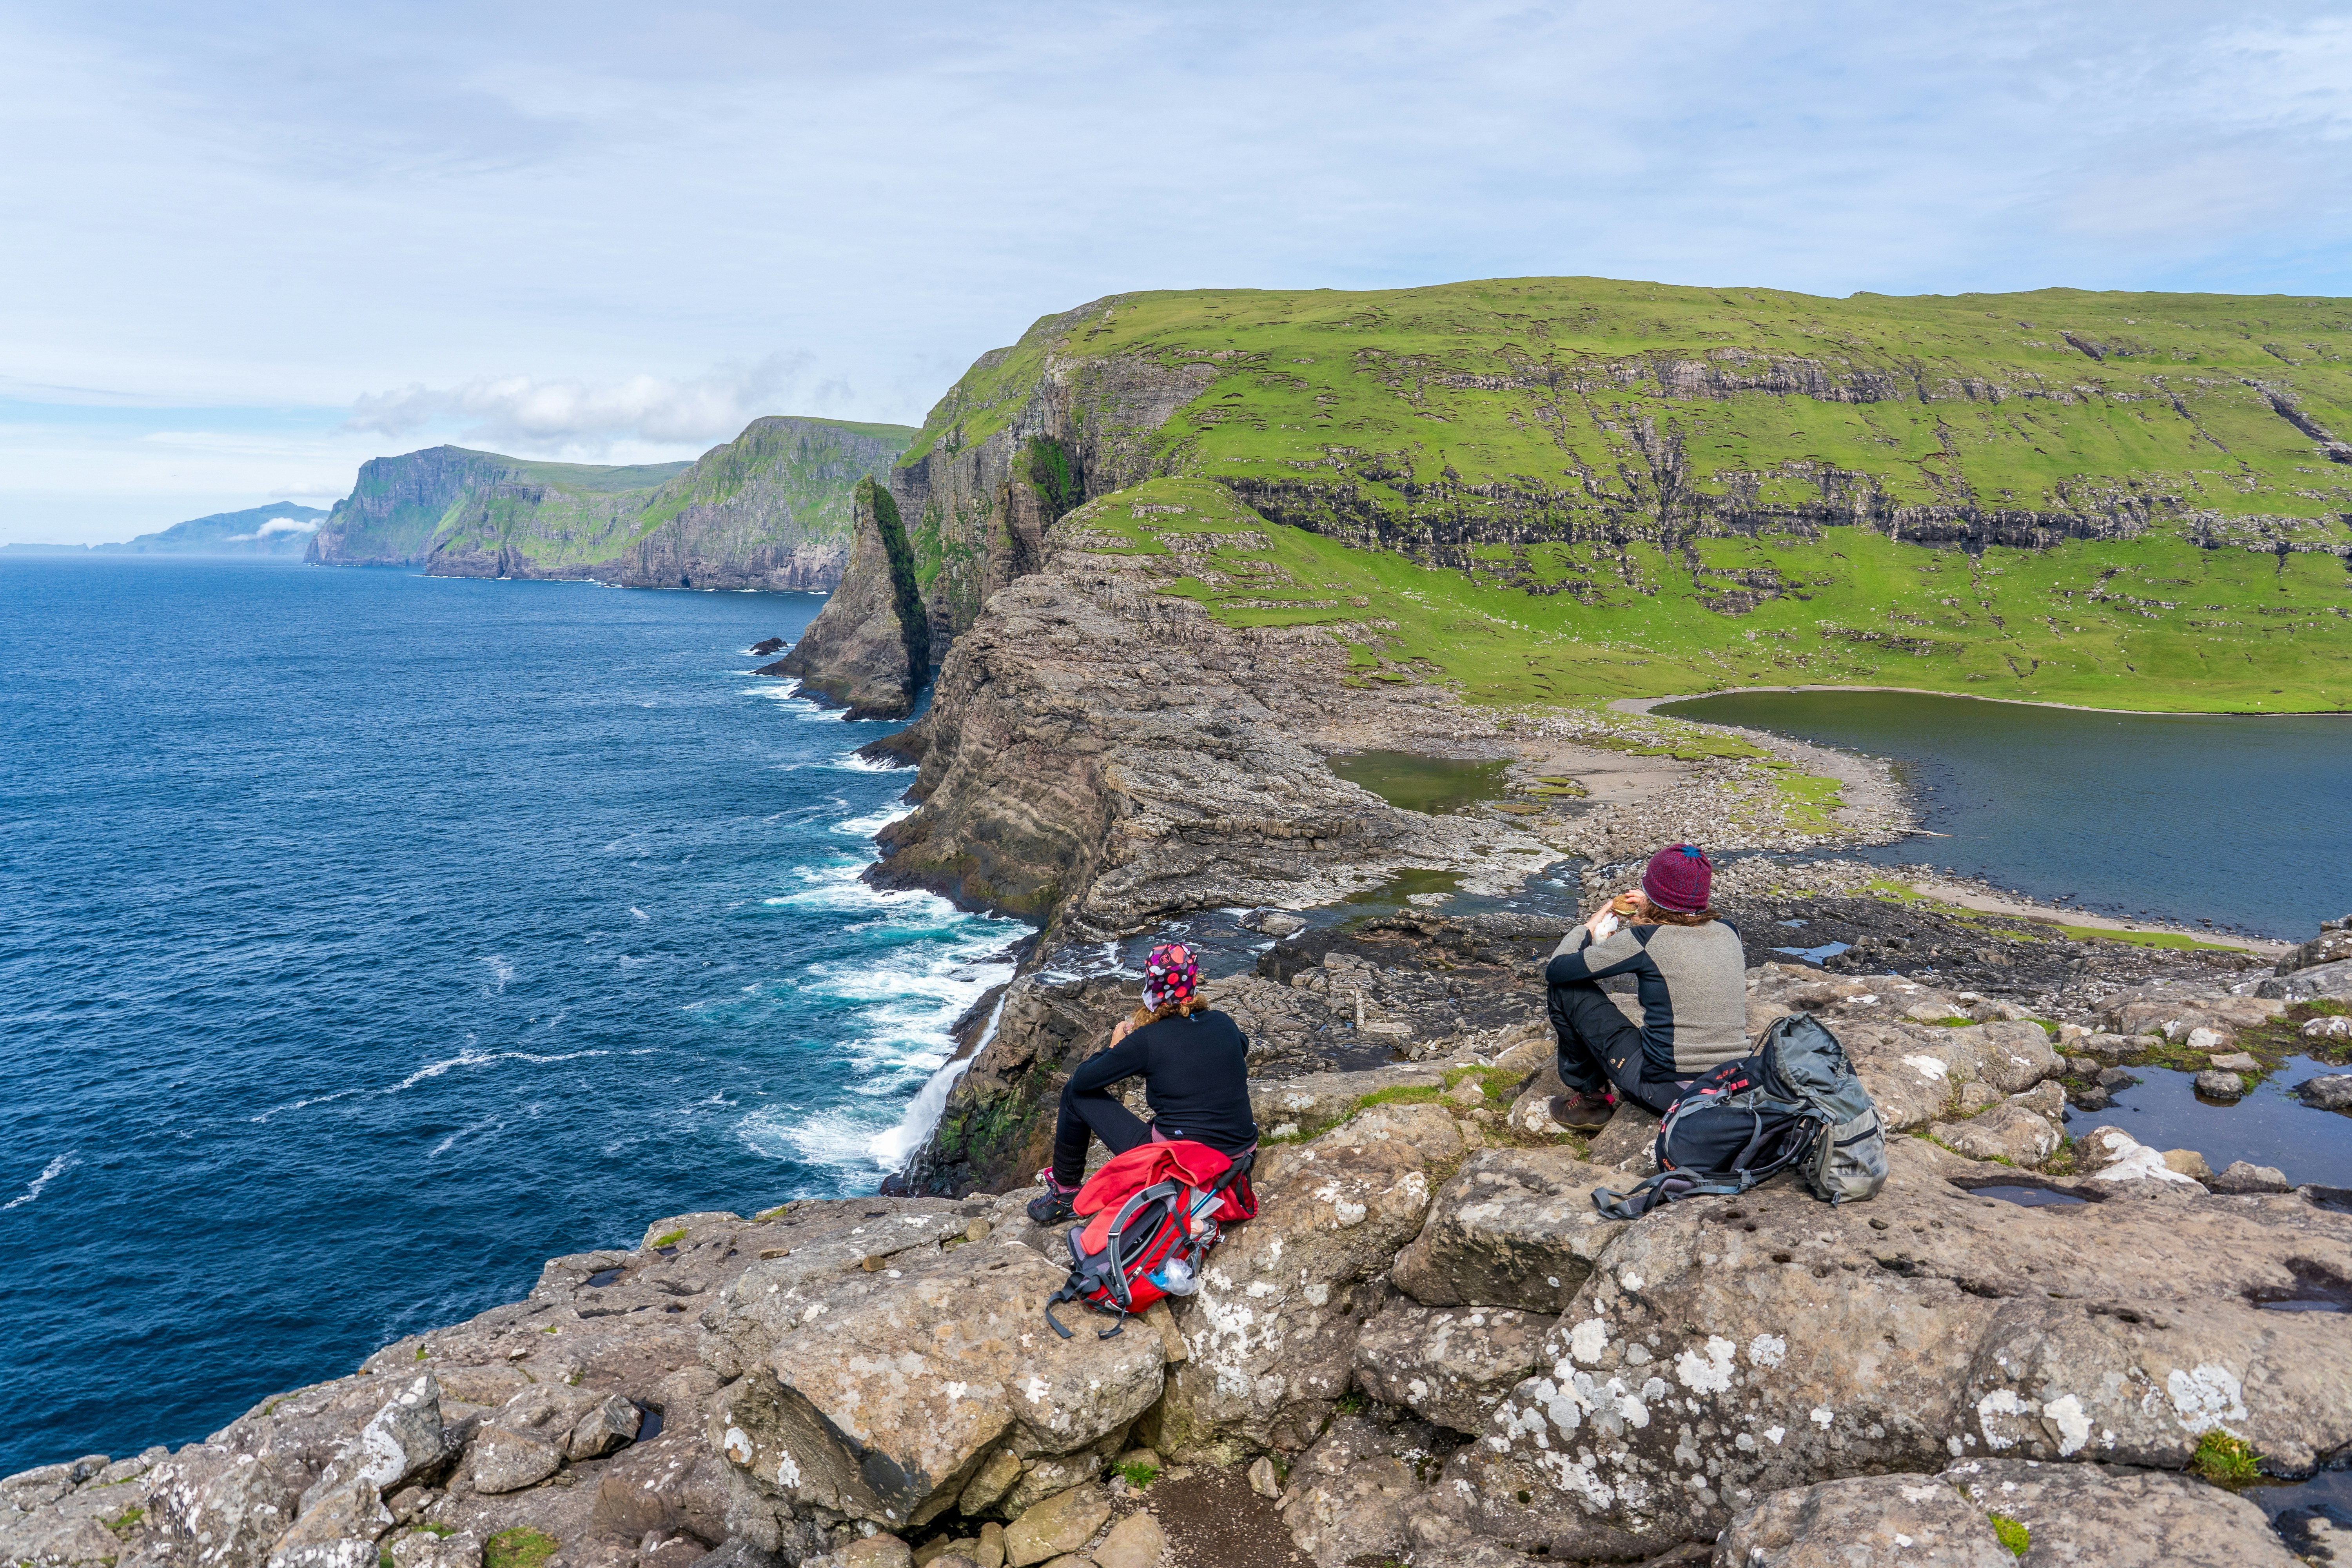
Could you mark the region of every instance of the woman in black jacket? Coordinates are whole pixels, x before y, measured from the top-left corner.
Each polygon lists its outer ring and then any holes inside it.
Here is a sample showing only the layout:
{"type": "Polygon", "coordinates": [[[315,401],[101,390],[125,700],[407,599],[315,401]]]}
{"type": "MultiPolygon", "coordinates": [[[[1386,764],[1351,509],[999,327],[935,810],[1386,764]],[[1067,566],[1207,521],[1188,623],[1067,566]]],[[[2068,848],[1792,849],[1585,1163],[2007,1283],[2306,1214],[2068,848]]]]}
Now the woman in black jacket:
{"type": "Polygon", "coordinates": [[[1071,1218],[1071,1204],[1083,1179],[1089,1137],[1098,1138],[1114,1156],[1152,1141],[1195,1140],[1233,1157],[1254,1149],[1257,1137],[1246,1085],[1246,1038],[1227,1015],[1208,1007],[1199,997],[1200,968],[1187,947],[1163,942],[1149,953],[1141,1005],[1114,1028],[1109,1047],[1085,1061],[1073,1072],[1061,1095],[1051,1168],[1038,1173],[1045,1193],[1027,1205],[1031,1219],[1043,1226],[1071,1218]],[[1114,1086],[1140,1074],[1154,1121],[1140,1121],[1110,1092],[1114,1086]]]}

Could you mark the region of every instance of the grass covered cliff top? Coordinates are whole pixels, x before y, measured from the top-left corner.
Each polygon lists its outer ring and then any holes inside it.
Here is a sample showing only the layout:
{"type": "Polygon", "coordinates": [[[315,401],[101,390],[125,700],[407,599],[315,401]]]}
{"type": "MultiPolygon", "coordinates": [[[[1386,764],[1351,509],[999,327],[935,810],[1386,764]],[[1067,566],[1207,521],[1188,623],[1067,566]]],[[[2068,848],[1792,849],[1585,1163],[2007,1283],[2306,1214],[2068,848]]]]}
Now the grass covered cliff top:
{"type": "Polygon", "coordinates": [[[2170,497],[2222,513],[2327,519],[2352,510],[2352,470],[2318,455],[2316,429],[2352,441],[2352,300],[2314,297],[2097,293],[2061,289],[2002,295],[1822,298],[1759,289],[1700,289],[1593,279],[1516,279],[1383,291],[1189,290],[1113,296],[1037,323],[1016,345],[984,355],[932,413],[904,461],[944,441],[970,446],[1013,417],[1052,360],[1135,353],[1171,363],[1211,363],[1221,374],[1162,434],[1188,473],[1258,478],[1347,475],[1370,487],[1517,477],[1599,502],[1643,500],[1643,486],[1612,472],[1623,461],[1652,472],[1667,440],[1679,441],[1683,484],[1700,493],[1758,486],[1761,500],[1810,496],[1819,468],[1870,475],[1895,504],[1973,504],[2065,511],[2096,497],[2170,497]]]}
{"type": "MultiPolygon", "coordinates": [[[[1072,440],[1093,416],[1076,364],[1118,356],[1214,374],[1152,437],[1161,474],[1220,481],[1265,518],[1301,531],[1282,550],[1310,552],[1393,617],[1409,643],[1436,613],[1512,626],[1524,646],[1468,685],[1495,697],[1653,695],[1745,684],[1882,684],[2125,709],[2273,711],[2352,708],[2352,300],[2083,292],[1829,300],[1768,289],[1683,288],[1591,279],[1518,279],[1377,292],[1199,290],[1113,296],[1039,322],[1015,345],[983,356],[933,412],[902,461],[987,438],[1054,384],[1072,440]]],[[[1305,607],[1261,608],[1213,582],[1202,589],[1221,616],[1318,614],[1305,607]]],[[[1435,642],[1415,654],[1466,668],[1483,656],[1435,642]]]]}
{"type": "Polygon", "coordinates": [[[1168,534],[1181,534],[1187,574],[1164,591],[1195,599],[1224,625],[1330,625],[1349,647],[1357,679],[1435,679],[1485,703],[1569,702],[1793,683],[1906,686],[1974,695],[2151,710],[2296,711],[2352,710],[2352,593],[2336,556],[2210,550],[2166,538],[1965,552],[1903,544],[1859,528],[1829,528],[1820,540],[1706,541],[1710,551],[1759,552],[1804,579],[1804,595],[1768,599],[1734,619],[1686,591],[1681,563],[1653,548],[1632,556],[1652,574],[1591,599],[1528,592],[1269,521],[1221,482],[1164,478],[1097,500],[1055,526],[1088,531],[1103,548],[1169,554],[1168,534]]]}

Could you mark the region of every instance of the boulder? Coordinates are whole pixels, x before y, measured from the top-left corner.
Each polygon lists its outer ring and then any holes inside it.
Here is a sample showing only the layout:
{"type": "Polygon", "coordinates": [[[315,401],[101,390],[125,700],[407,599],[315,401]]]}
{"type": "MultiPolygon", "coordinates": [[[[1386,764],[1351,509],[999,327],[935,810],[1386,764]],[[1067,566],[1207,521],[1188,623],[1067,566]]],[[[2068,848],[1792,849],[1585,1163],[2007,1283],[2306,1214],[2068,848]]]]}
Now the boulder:
{"type": "Polygon", "coordinates": [[[2262,982],[2256,988],[2256,996],[2291,1004],[2320,998],[2352,999],[2352,957],[2303,969],[2262,982]]]}
{"type": "Polygon", "coordinates": [[[2295,1563],[2256,1504],[2189,1477],[2095,1464],[2039,1464],[2026,1460],[1986,1458],[1954,1465],[1940,1479],[1966,1492],[1976,1507],[2015,1521],[2030,1534],[2029,1563],[2098,1563],[2103,1568],[2294,1568],[2295,1563]]]}
{"type": "Polygon", "coordinates": [[[1710,1532],[1767,1493],[1868,1470],[1927,1470],[1959,1458],[1994,1456],[2185,1468],[2202,1433],[2227,1425],[2286,1470],[2303,1469],[2352,1439],[2352,1407],[2340,1395],[2352,1373],[2352,1341],[2327,1314],[2266,1312],[2253,1304],[2315,1266],[2352,1276],[2352,1218],[2301,1196],[2210,1200],[2194,1188],[2159,1204],[2121,1194],[2084,1205],[2025,1207],[1970,1196],[1967,1184],[2006,1180],[2004,1169],[1955,1159],[1917,1139],[1895,1139],[1887,1186],[1872,1203],[1828,1207],[1782,1178],[1741,1198],[1687,1201],[1643,1216],[1610,1250],[1544,1345],[1551,1363],[1496,1407],[1487,1438],[1448,1461],[1482,1529],[1550,1540],[1553,1558],[1663,1547],[1710,1532]]]}
{"type": "Polygon", "coordinates": [[[2323,1110],[2352,1110],[2352,1073],[2336,1073],[2313,1078],[2297,1086],[2295,1093],[2307,1103],[2323,1110]]]}
{"type": "Polygon", "coordinates": [[[1071,1489],[1029,1508],[1004,1528],[1003,1546],[1009,1568],[1024,1568],[1082,1548],[1110,1516],[1111,1505],[1100,1489],[1089,1486],[1071,1489]]]}
{"type": "Polygon", "coordinates": [[[2322,930],[2319,936],[2294,949],[2276,963],[2274,973],[2282,976],[2325,964],[2352,959],[2352,930],[2322,930]]]}
{"type": "Polygon", "coordinates": [[[487,1425],[478,1429],[467,1451],[467,1476],[476,1492],[496,1495],[522,1489],[545,1480],[562,1466],[562,1453],[554,1445],[502,1426],[487,1425]]]}
{"type": "Polygon", "coordinates": [[[1938,1130],[1943,1142],[1954,1151],[1973,1160],[2000,1161],[2023,1167],[2036,1166],[2058,1150],[2063,1138],[2052,1121],[2014,1100],[2000,1102],[1971,1120],[1938,1130]]]}
{"type": "Polygon", "coordinates": [[[1383,1404],[1408,1408],[1437,1425],[1474,1436],[1484,1432],[1493,1408],[1543,1360],[1542,1342],[1554,1316],[1500,1308],[1430,1308],[1402,1299],[1391,1301],[1363,1326],[1355,1348],[1356,1384],[1383,1404]]]}
{"type": "Polygon", "coordinates": [[[2214,1180],[2214,1173],[2201,1151],[2181,1149],[2164,1152],[2161,1157],[2166,1166],[2174,1172],[2201,1185],[2214,1180]]]}
{"type": "Polygon", "coordinates": [[[2111,1182],[2147,1180],[2189,1184],[2194,1179],[2170,1166],[2163,1153],[2140,1143],[2122,1130],[2105,1124],[2092,1129],[2076,1141],[2082,1162],[2095,1181],[2111,1182]]]}
{"type": "Polygon", "coordinates": [[[2276,1168],[2257,1166],[2244,1160],[2232,1163],[2214,1177],[2209,1184],[2210,1190],[2218,1194],[2233,1194],[2284,1193],[2293,1190],[2283,1173],[2276,1168]]]}
{"type": "Polygon", "coordinates": [[[351,1541],[371,1546],[394,1526],[394,1519],[371,1481],[356,1478],[320,1496],[307,1496],[299,1518],[274,1545],[269,1561],[276,1566],[299,1549],[351,1541]]]}
{"type": "Polygon", "coordinates": [[[2196,1074],[2193,1087],[2200,1096],[2233,1102],[2243,1097],[2247,1085],[2239,1075],[2233,1072],[2209,1069],[2196,1074]]]}
{"type": "Polygon", "coordinates": [[[2298,1037],[2305,1040],[2323,1041],[2352,1039],[2352,1015],[2333,1015],[2308,1019],[2299,1028],[2298,1037]]]}
{"type": "Polygon", "coordinates": [[[1409,1544],[1408,1523],[1416,1501],[1426,1489],[1415,1473],[1413,1458],[1427,1457],[1410,1430],[1401,1432],[1355,1415],[1337,1417],[1327,1433],[1302,1456],[1293,1470],[1281,1517],[1297,1546],[1322,1568],[1339,1568],[1367,1558],[1377,1561],[1402,1557],[1409,1544]]]}
{"type": "Polygon", "coordinates": [[[303,1495],[299,1507],[307,1514],[322,1495],[362,1481],[383,1498],[440,1469],[453,1449],[443,1425],[440,1384],[430,1370],[411,1379],[368,1419],[347,1446],[343,1446],[303,1495]]]}
{"type": "Polygon", "coordinates": [[[2229,1072],[2256,1074],[2263,1070],[2261,1062],[2252,1054],[2241,1051],[2218,1054],[2211,1057],[2209,1064],[2210,1068],[2229,1072]]]}
{"type": "Polygon", "coordinates": [[[1591,1200],[1594,1188],[1630,1185],[1625,1173],[1582,1162],[1566,1148],[1487,1148],[1472,1154],[1438,1193],[1422,1233],[1397,1256],[1390,1278],[1422,1306],[1493,1306],[1556,1315],[1576,1293],[1591,1272],[1595,1258],[1623,1228],[1622,1223],[1602,1220],[1591,1200]]]}
{"type": "Polygon", "coordinates": [[[1145,1511],[1131,1514],[1115,1523],[1101,1542],[1090,1549],[1088,1555],[1098,1568],[1159,1568],[1166,1552],[1167,1541],[1158,1521],[1151,1513],[1145,1511]]]}
{"type": "Polygon", "coordinates": [[[617,1394],[605,1397],[578,1420],[568,1435],[564,1451],[574,1461],[604,1458],[634,1441],[640,1428],[643,1415],[630,1399],[617,1394]]]}
{"type": "Polygon", "coordinates": [[[1208,1261],[1200,1292],[1178,1305],[1174,1315],[1191,1355],[1174,1373],[1153,1445],[1174,1458],[1223,1453],[1236,1440],[1254,1447],[1301,1448],[1311,1441],[1350,1382],[1357,1326],[1377,1302],[1367,1284],[1388,1270],[1401,1247],[1421,1230],[1432,1199],[1431,1166],[1453,1163],[1462,1153],[1462,1137],[1448,1111],[1435,1104],[1375,1106],[1307,1144],[1267,1149],[1254,1178],[1261,1204],[1259,1217],[1230,1233],[1208,1261]]]}
{"type": "Polygon", "coordinates": [[[478,1533],[466,1529],[446,1536],[434,1531],[420,1529],[396,1534],[386,1545],[394,1568],[483,1568],[484,1540],[478,1533]]]}
{"type": "Polygon", "coordinates": [[[803,1255],[756,1264],[722,1295],[718,1331],[736,1354],[765,1343],[750,1373],[712,1399],[707,1427],[711,1443],[754,1488],[803,1507],[816,1506],[893,1529],[920,1524],[954,1503],[997,1457],[1069,1456],[1118,1437],[1160,1394],[1164,1350],[1160,1337],[1137,1325],[1107,1341],[1087,1321],[1066,1341],[1050,1331],[1041,1310],[1067,1272],[1019,1243],[987,1241],[940,1252],[908,1250],[876,1268],[798,1269],[803,1255]]]}
{"type": "Polygon", "coordinates": [[[1951,1113],[1956,1105],[1966,1106],[1966,1091],[1975,1088],[1986,1104],[1998,1096],[2022,1093],[2063,1072],[2066,1065],[2038,1024],[2001,1021],[1941,1028],[1891,1021],[1858,1020],[1838,1023],[1835,1031],[1890,1132],[1906,1131],[1951,1113]]]}
{"type": "Polygon", "coordinates": [[[269,1546],[293,1523],[295,1497],[271,1468],[250,1454],[225,1454],[208,1445],[191,1445],[151,1471],[152,1512],[163,1531],[182,1543],[188,1568],[252,1568],[265,1561],[269,1546]]]}
{"type": "Polygon", "coordinates": [[[2000,1543],[1985,1514],[1938,1476],[1888,1475],[1842,1479],[1774,1493],[1734,1516],[1721,1537],[1714,1561],[1724,1568],[1896,1568],[1896,1564],[1925,1564],[1938,1568],[2016,1568],[2017,1558],[2000,1543]]]}

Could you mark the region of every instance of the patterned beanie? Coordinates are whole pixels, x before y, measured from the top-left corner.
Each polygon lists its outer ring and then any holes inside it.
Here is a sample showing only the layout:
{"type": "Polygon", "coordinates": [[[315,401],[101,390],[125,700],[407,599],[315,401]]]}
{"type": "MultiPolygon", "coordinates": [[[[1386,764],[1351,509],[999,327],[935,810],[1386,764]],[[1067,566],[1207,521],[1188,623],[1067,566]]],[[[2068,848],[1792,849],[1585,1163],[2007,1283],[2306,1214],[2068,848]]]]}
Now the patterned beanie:
{"type": "Polygon", "coordinates": [[[1171,1003],[1191,1001],[1200,984],[1199,965],[1188,948],[1181,943],[1171,942],[1154,946],[1146,959],[1143,997],[1146,1005],[1155,1010],[1171,1003]]]}

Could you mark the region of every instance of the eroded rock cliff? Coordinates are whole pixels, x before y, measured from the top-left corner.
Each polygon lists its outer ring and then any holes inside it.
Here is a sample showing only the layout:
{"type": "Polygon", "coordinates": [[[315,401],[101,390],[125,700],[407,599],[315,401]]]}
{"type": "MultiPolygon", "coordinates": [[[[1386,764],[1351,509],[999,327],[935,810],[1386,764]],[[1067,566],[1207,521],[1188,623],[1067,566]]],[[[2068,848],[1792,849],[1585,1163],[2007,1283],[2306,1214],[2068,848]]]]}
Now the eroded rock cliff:
{"type": "Polygon", "coordinates": [[[760,675],[799,679],[803,693],[826,704],[846,708],[848,719],[903,718],[910,713],[929,670],[929,627],[900,516],[888,492],[869,477],[858,480],[852,496],[854,521],[847,572],[822,610],[785,657],[755,671],[760,675]]]}
{"type": "Polygon", "coordinates": [[[365,463],[352,495],[338,504],[311,542],[308,559],[324,564],[414,564],[435,575],[592,579],[628,586],[811,590],[836,584],[850,550],[852,490],[860,479],[886,470],[913,433],[902,427],[781,416],[755,420],[740,437],[692,463],[617,468],[539,462],[446,447],[365,463]]]}

